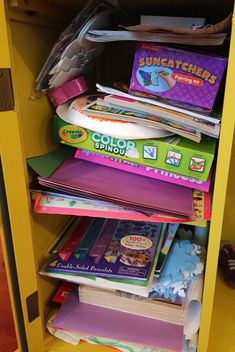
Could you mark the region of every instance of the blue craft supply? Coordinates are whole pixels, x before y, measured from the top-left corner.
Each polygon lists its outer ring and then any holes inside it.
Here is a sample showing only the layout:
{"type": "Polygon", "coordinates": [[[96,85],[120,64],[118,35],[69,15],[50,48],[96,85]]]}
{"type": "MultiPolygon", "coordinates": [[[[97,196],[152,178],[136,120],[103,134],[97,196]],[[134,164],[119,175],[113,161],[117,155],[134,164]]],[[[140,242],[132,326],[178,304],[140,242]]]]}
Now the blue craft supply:
{"type": "Polygon", "coordinates": [[[92,247],[99,235],[104,225],[105,221],[105,219],[101,218],[95,218],[90,225],[87,230],[82,240],[74,252],[75,257],[81,259],[81,260],[85,258],[89,251],[92,247]]]}
{"type": "Polygon", "coordinates": [[[186,289],[194,276],[200,274],[203,270],[204,266],[201,246],[193,243],[187,240],[180,240],[174,242],[169,253],[165,264],[159,278],[155,278],[152,287],[153,295],[155,291],[157,294],[173,301],[175,301],[178,295],[184,298],[186,289]]]}

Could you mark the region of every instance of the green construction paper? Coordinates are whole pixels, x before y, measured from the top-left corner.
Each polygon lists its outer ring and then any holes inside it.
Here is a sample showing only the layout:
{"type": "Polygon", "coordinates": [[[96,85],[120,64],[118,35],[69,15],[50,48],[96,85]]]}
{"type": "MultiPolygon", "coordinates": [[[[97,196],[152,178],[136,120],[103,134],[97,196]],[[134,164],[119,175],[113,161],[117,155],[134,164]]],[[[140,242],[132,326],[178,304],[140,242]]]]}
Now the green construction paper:
{"type": "Polygon", "coordinates": [[[27,163],[30,168],[36,172],[39,176],[44,177],[48,177],[74,152],[74,149],[68,146],[62,146],[56,150],[47,154],[42,155],[34,157],[27,158],[27,163]]]}

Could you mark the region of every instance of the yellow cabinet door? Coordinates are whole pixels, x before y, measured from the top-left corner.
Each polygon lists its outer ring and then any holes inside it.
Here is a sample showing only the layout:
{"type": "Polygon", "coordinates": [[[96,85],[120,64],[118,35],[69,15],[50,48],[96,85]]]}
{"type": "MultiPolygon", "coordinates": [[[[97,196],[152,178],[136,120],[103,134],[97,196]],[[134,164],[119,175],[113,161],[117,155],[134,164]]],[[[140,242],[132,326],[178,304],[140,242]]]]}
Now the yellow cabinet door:
{"type": "MultiPolygon", "coordinates": [[[[53,112],[46,98],[34,92],[35,79],[52,45],[61,30],[54,25],[48,27],[48,21],[31,23],[33,18],[19,20],[20,16],[11,16],[11,8],[7,4],[18,3],[23,5],[41,3],[34,1],[6,1],[0,0],[0,41],[1,45],[0,64],[0,69],[11,69],[15,106],[10,111],[0,111],[0,150],[3,179],[2,186],[6,193],[5,203],[2,199],[2,207],[4,211],[3,229],[5,242],[5,255],[9,264],[7,268],[19,346],[19,351],[39,352],[46,351],[57,352],[66,351],[102,351],[111,349],[98,346],[92,346],[84,343],[78,346],[72,346],[64,343],[52,337],[46,332],[45,323],[47,315],[50,309],[50,299],[58,282],[40,277],[37,273],[43,261],[47,249],[54,240],[68,217],[39,215],[33,213],[28,187],[30,176],[27,171],[26,158],[46,153],[56,148],[51,139],[51,119],[53,112]],[[15,287],[11,274],[11,266],[10,259],[7,253],[7,235],[11,238],[15,264],[15,287]],[[16,303],[21,307],[18,311],[16,303]]],[[[216,283],[217,263],[221,233],[225,233],[235,227],[234,220],[228,220],[225,210],[229,213],[233,214],[231,197],[227,191],[227,184],[233,178],[233,169],[229,174],[230,160],[233,149],[233,139],[235,115],[235,33],[233,28],[232,34],[223,113],[213,200],[212,217],[209,238],[200,330],[198,352],[218,352],[214,349],[220,346],[219,352],[233,352],[222,348],[223,344],[218,345],[219,337],[214,326],[221,327],[227,320],[220,321],[221,315],[216,315],[216,307],[213,303],[214,292],[216,283]],[[207,349],[210,330],[211,316],[212,321],[211,341],[207,349]]],[[[171,0],[165,4],[160,1],[162,7],[166,12],[171,6],[178,4],[189,11],[194,11],[189,9],[199,5],[193,2],[171,0]]],[[[58,2],[59,6],[69,4],[74,8],[80,1],[42,1],[44,5],[58,2]]],[[[219,9],[225,7],[221,1],[215,1],[215,10],[219,16],[219,9]]],[[[156,9],[155,1],[139,1],[142,6],[148,3],[156,9]]],[[[228,322],[230,328],[235,321],[231,314],[228,322]]],[[[134,4],[129,0],[121,3],[130,7],[134,4]]],[[[202,12],[207,6],[206,2],[200,1],[202,12]]],[[[216,296],[220,290],[220,286],[216,286],[216,296]]],[[[220,304],[220,299],[215,299],[215,305],[220,304]]]]}

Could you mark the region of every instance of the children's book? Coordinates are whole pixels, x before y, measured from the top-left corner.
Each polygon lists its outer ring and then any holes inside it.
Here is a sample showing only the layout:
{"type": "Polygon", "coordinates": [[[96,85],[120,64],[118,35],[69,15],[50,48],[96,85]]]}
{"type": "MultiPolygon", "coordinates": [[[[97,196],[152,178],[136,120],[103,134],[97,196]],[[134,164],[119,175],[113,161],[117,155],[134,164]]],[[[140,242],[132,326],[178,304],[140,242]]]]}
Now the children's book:
{"type": "Polygon", "coordinates": [[[98,133],[106,134],[115,138],[128,139],[139,139],[158,138],[167,136],[172,135],[172,131],[168,132],[164,130],[162,125],[156,126],[150,126],[141,124],[139,119],[132,121],[127,121],[127,119],[123,119],[113,118],[101,115],[98,116],[94,113],[98,110],[92,110],[93,114],[88,115],[84,114],[80,107],[80,103],[77,104],[77,98],[72,103],[64,104],[57,107],[56,111],[59,117],[68,123],[77,125],[79,127],[88,129],[94,131],[98,133]]]}
{"type": "Polygon", "coordinates": [[[185,133],[185,137],[187,137],[187,133],[190,132],[191,127],[191,133],[195,131],[206,134],[212,137],[218,138],[220,131],[220,127],[219,120],[215,123],[177,112],[173,111],[169,109],[156,106],[146,103],[139,102],[133,99],[129,99],[112,95],[107,95],[102,99],[98,98],[97,101],[100,105],[106,106],[108,110],[108,108],[113,110],[117,109],[122,110],[122,114],[126,111],[130,117],[128,115],[128,121],[131,121],[131,118],[140,118],[144,121],[138,122],[147,125],[151,125],[155,123],[164,125],[172,128],[175,126],[178,130],[178,132],[185,133]]]}
{"type": "Polygon", "coordinates": [[[155,258],[156,248],[157,250],[162,227],[162,223],[139,222],[129,221],[107,220],[102,229],[95,243],[85,258],[78,258],[73,254],[65,261],[56,253],[48,257],[46,265],[46,271],[54,273],[60,272],[67,273],[93,275],[103,277],[142,280],[147,281],[155,258]]]}
{"type": "MultiPolygon", "coordinates": [[[[178,122],[176,123],[153,114],[139,111],[133,107],[133,109],[130,109],[123,107],[112,105],[103,99],[100,99],[94,102],[93,102],[82,108],[81,112],[85,115],[90,117],[101,118],[102,120],[109,119],[116,121],[122,121],[126,122],[139,124],[144,126],[149,127],[165,130],[172,133],[178,134],[184,137],[192,140],[196,142],[200,142],[201,138],[200,130],[199,132],[194,128],[190,127],[186,124],[178,122]]],[[[62,114],[58,112],[58,115],[63,118],[62,114]]],[[[147,134],[144,139],[148,139],[147,134]]],[[[161,137],[160,132],[158,137],[161,137]]],[[[154,136],[151,138],[155,138],[154,136]]]]}
{"type": "Polygon", "coordinates": [[[179,223],[171,223],[173,224],[168,224],[168,228],[167,229],[165,238],[163,241],[162,247],[159,255],[155,271],[155,276],[157,277],[159,276],[165,261],[167,257],[167,255],[169,251],[175,236],[178,228],[179,227],[179,223]]]}
{"type": "Polygon", "coordinates": [[[179,223],[189,223],[190,225],[206,227],[207,221],[211,219],[210,200],[210,194],[203,191],[193,190],[193,216],[188,218],[183,218],[179,216],[170,216],[163,212],[155,212],[151,215],[150,215],[110,203],[106,202],[94,202],[93,200],[85,199],[80,201],[79,197],[71,196],[64,194],[59,194],[51,192],[45,193],[34,193],[33,198],[35,202],[34,205],[34,212],[37,213],[58,214],[80,216],[90,216],[104,218],[126,220],[156,222],[179,223]]]}
{"type": "MultiPolygon", "coordinates": [[[[50,277],[77,284],[84,284],[88,285],[92,287],[100,288],[110,290],[118,290],[129,293],[142,296],[144,297],[148,297],[150,292],[152,289],[152,282],[154,278],[154,274],[158,256],[155,254],[153,262],[148,279],[144,280],[123,278],[117,278],[103,277],[94,275],[78,274],[70,273],[62,271],[58,272],[52,272],[48,270],[48,262],[47,260],[39,272],[42,275],[50,277]]],[[[165,228],[166,224],[163,223],[157,248],[157,254],[162,244],[161,243],[164,237],[165,233],[165,228]]],[[[51,260],[52,254],[47,257],[51,260]]]]}
{"type": "Polygon", "coordinates": [[[85,284],[93,287],[105,289],[110,290],[121,290],[121,291],[139,295],[144,297],[148,297],[150,292],[152,288],[152,282],[154,275],[156,260],[153,266],[150,275],[149,280],[142,281],[138,280],[122,279],[113,279],[106,277],[100,277],[93,275],[89,275],[77,274],[61,272],[49,272],[47,269],[47,265],[44,265],[39,272],[41,275],[77,284],[85,284]]]}

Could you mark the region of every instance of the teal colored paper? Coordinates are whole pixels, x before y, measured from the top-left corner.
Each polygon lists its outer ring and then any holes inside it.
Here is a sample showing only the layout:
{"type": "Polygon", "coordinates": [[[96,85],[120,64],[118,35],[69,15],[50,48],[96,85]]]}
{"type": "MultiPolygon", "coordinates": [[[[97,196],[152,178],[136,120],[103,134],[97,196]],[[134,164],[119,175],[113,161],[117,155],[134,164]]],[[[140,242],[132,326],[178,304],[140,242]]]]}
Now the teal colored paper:
{"type": "Polygon", "coordinates": [[[95,242],[98,236],[99,236],[103,226],[104,226],[105,220],[101,218],[95,218],[90,225],[85,235],[81,241],[77,248],[75,248],[74,255],[77,259],[84,259],[95,242]]]}

